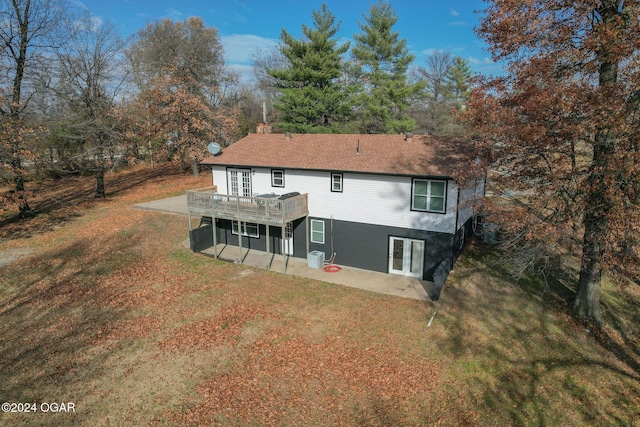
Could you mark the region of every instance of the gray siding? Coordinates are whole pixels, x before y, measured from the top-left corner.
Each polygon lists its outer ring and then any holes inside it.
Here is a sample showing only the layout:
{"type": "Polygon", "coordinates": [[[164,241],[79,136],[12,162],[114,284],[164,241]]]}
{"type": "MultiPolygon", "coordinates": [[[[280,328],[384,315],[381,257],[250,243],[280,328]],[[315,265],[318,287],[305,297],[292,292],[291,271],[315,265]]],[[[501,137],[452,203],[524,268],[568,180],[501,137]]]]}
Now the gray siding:
{"type": "MultiPolygon", "coordinates": [[[[424,272],[423,279],[432,281],[433,273],[437,266],[444,258],[452,256],[454,238],[453,234],[435,232],[359,223],[333,220],[333,250],[336,254],[335,262],[340,265],[345,265],[384,273],[388,272],[389,252],[389,240],[391,236],[422,240],[426,242],[425,247],[424,272]]],[[[310,243],[310,250],[316,250],[325,251],[327,259],[332,252],[331,241],[331,219],[325,219],[325,227],[326,239],[324,245],[310,243]]]]}
{"type": "MultiPolygon", "coordinates": [[[[335,263],[337,264],[386,273],[388,269],[389,255],[389,240],[391,236],[425,241],[425,248],[423,280],[433,280],[434,271],[443,260],[449,259],[451,264],[455,261],[461,251],[459,247],[461,234],[465,233],[464,242],[470,237],[471,220],[467,221],[454,236],[453,234],[334,220],[327,218],[310,217],[309,219],[319,219],[325,221],[325,244],[310,243],[309,250],[324,251],[326,260],[330,258],[332,253],[336,253],[335,263]]],[[[294,257],[307,258],[305,218],[294,221],[294,257]]],[[[196,252],[212,245],[212,230],[210,224],[191,231],[191,248],[196,252]]],[[[238,246],[238,236],[231,233],[231,221],[219,219],[216,223],[218,243],[238,246]]],[[[243,248],[266,251],[266,225],[260,225],[260,238],[243,236],[243,248]]],[[[281,254],[281,227],[270,227],[270,249],[272,253],[281,254]]]]}

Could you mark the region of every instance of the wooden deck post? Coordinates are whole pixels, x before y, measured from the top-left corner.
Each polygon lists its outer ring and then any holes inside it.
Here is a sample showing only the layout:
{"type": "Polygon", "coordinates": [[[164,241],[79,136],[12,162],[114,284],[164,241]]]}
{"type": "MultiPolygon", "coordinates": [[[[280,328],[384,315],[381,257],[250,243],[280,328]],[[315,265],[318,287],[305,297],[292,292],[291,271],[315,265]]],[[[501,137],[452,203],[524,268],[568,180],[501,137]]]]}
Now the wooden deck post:
{"type": "Polygon", "coordinates": [[[282,228],[281,226],[282,234],[282,243],[283,263],[283,273],[286,273],[287,255],[285,240],[286,238],[286,224],[283,223],[282,228]]]}
{"type": "Polygon", "coordinates": [[[241,221],[239,220],[237,221],[238,225],[238,234],[239,250],[238,261],[241,265],[242,263],[242,236],[241,221]]]}
{"type": "Polygon", "coordinates": [[[218,258],[217,249],[217,237],[216,222],[216,218],[212,216],[212,224],[213,240],[214,258],[216,259],[218,258]]]}
{"type": "Polygon", "coordinates": [[[307,258],[310,250],[310,243],[309,216],[307,216],[309,215],[305,216],[306,236],[305,234],[306,248],[307,258]]]}
{"type": "MultiPolygon", "coordinates": [[[[268,258],[269,260],[270,250],[270,234],[269,229],[270,227],[268,223],[266,223],[266,250],[268,258]]],[[[267,269],[270,269],[270,261],[268,265],[267,263],[267,269]]]]}

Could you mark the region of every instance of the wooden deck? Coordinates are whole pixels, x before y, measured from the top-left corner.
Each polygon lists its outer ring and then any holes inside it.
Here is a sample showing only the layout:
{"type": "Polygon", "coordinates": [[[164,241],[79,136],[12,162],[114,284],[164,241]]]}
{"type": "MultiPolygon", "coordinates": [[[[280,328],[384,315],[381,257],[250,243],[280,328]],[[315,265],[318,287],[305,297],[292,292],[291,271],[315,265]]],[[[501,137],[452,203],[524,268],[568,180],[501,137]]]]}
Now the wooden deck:
{"type": "Polygon", "coordinates": [[[280,226],[297,219],[308,215],[308,194],[294,196],[283,200],[271,197],[249,197],[218,194],[212,186],[211,188],[187,191],[187,207],[189,215],[209,216],[219,218],[280,226]]]}

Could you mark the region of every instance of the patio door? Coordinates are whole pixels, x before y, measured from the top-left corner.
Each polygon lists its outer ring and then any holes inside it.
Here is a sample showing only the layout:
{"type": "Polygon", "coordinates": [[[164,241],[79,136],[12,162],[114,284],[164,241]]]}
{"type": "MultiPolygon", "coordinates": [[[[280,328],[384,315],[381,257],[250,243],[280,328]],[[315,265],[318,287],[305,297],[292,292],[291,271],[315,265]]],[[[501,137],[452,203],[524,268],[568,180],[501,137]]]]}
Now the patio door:
{"type": "Polygon", "coordinates": [[[252,193],[251,192],[251,171],[247,169],[228,169],[228,176],[229,194],[236,196],[250,197],[252,193]]]}
{"type": "Polygon", "coordinates": [[[293,222],[288,222],[284,228],[285,234],[283,240],[283,254],[288,255],[293,255],[293,222]]]}
{"type": "Polygon", "coordinates": [[[391,236],[389,244],[389,273],[398,274],[413,277],[421,277],[423,272],[423,266],[425,242],[421,240],[417,240],[391,236]]]}

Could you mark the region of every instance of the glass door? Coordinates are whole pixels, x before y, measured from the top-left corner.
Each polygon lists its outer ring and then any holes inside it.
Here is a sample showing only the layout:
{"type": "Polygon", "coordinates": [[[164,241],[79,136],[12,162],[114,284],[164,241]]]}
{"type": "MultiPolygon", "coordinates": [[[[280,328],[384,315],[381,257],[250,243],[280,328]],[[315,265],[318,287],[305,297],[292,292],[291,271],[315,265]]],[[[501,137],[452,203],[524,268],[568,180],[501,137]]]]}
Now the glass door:
{"type": "Polygon", "coordinates": [[[396,274],[404,274],[404,253],[405,239],[393,237],[390,238],[389,272],[396,274]]]}
{"type": "Polygon", "coordinates": [[[293,255],[293,224],[292,222],[288,222],[285,227],[285,235],[283,241],[283,253],[286,255],[293,255]]]}
{"type": "Polygon", "coordinates": [[[424,252],[425,242],[421,240],[407,239],[409,238],[390,237],[389,252],[389,273],[398,274],[413,277],[421,277],[423,268],[424,252]]]}
{"type": "Polygon", "coordinates": [[[236,196],[250,197],[252,193],[251,192],[251,171],[243,169],[228,169],[229,190],[229,194],[236,196]]]}

